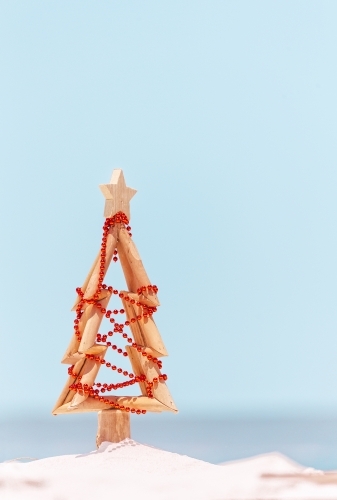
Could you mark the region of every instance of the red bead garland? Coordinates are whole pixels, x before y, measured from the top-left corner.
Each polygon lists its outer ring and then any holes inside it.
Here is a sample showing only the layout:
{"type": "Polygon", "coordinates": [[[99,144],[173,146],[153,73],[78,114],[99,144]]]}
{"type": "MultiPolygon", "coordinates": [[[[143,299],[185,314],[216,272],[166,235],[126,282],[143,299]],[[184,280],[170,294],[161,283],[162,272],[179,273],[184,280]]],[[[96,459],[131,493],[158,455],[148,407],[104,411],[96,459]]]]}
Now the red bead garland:
{"type": "MultiPolygon", "coordinates": [[[[113,330],[103,335],[98,332],[96,341],[112,348],[111,349],[127,358],[128,353],[119,348],[106,339],[117,333],[122,334],[122,337],[135,349],[150,361],[157,364],[158,368],[162,369],[162,362],[157,358],[149,354],[129,336],[123,331],[124,327],[153,315],[157,311],[157,307],[151,307],[133,299],[110,286],[103,284],[106,264],[106,246],[109,230],[117,224],[122,224],[132,237],[131,230],[128,219],[124,213],[119,212],[112,217],[106,219],[103,228],[103,232],[100,255],[100,269],[98,283],[95,291],[92,297],[88,298],[84,298],[84,293],[80,287],[75,289],[80,299],[76,308],[76,317],[74,321],[74,332],[79,343],[82,339],[79,325],[84,309],[84,304],[93,304],[114,325],[113,330]],[[134,317],[122,323],[118,323],[111,316],[125,313],[125,309],[106,310],[99,301],[99,297],[102,290],[106,290],[141,308],[143,313],[134,317]]],[[[102,393],[108,392],[139,383],[145,383],[147,394],[149,398],[153,398],[153,388],[161,381],[167,381],[167,375],[162,374],[155,378],[151,381],[147,379],[145,375],[137,376],[117,366],[105,361],[105,359],[92,354],[86,354],[86,358],[101,364],[120,374],[131,379],[121,383],[113,384],[106,384],[96,383],[91,386],[81,383],[82,376],[75,374],[73,365],[68,370],[68,374],[77,380],[77,383],[70,384],[69,389],[82,394],[86,394],[116,409],[137,414],[145,414],[146,410],[137,409],[126,407],[110,401],[102,396],[102,393]]],[[[159,291],[156,285],[141,286],[137,291],[139,297],[145,292],[152,292],[156,294],[159,291]]],[[[113,261],[118,262],[118,253],[116,248],[113,253],[113,261]]]]}

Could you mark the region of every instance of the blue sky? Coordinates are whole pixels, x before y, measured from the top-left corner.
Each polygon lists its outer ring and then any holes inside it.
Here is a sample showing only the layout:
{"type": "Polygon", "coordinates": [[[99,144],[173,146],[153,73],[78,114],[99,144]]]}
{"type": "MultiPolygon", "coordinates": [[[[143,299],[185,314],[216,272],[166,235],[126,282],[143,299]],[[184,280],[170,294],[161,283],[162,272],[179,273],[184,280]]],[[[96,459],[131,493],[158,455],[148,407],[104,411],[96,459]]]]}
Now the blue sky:
{"type": "MultiPolygon", "coordinates": [[[[72,305],[75,287],[80,286],[96,255],[101,235],[104,200],[97,186],[109,180],[113,168],[123,168],[128,185],[139,190],[130,207],[133,236],[152,282],[159,286],[161,305],[156,320],[171,356],[164,363],[170,389],[182,414],[263,415],[337,413],[337,282],[336,57],[336,3],[327,1],[143,1],[27,1],[0,2],[0,36],[1,176],[0,189],[1,233],[0,262],[2,315],[0,320],[2,404],[4,415],[23,411],[49,413],[65,381],[67,368],[59,363],[72,333],[72,305]]],[[[118,269],[109,276],[110,284],[122,282],[118,269]]]]}

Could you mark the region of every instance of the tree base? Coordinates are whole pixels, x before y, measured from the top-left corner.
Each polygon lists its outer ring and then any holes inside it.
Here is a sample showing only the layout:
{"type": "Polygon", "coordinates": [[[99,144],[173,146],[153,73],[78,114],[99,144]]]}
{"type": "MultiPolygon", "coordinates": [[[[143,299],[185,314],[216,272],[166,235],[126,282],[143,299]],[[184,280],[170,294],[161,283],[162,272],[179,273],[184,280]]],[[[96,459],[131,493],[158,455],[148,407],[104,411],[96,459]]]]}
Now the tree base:
{"type": "Polygon", "coordinates": [[[110,442],[117,443],[131,436],[130,431],[130,414],[126,412],[118,410],[109,410],[103,410],[98,412],[98,430],[96,440],[96,444],[98,448],[102,442],[106,441],[110,442]]]}

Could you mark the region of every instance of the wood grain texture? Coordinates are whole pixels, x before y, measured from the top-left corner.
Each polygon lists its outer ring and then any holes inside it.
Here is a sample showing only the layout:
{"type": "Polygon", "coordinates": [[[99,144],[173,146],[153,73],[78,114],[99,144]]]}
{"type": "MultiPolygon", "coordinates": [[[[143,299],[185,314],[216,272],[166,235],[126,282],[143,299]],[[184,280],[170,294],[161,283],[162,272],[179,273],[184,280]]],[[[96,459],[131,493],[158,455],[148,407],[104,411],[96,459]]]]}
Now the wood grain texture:
{"type": "Polygon", "coordinates": [[[76,363],[78,361],[85,358],[86,354],[93,354],[98,355],[106,352],[106,346],[98,344],[95,344],[84,353],[81,353],[77,352],[63,359],[62,362],[64,364],[68,364],[72,365],[76,363]]]}
{"type": "MultiPolygon", "coordinates": [[[[90,298],[96,293],[99,278],[100,268],[100,250],[97,256],[82,287],[82,290],[86,299],[90,298]]],[[[114,249],[115,251],[117,244],[117,238],[118,230],[117,226],[113,226],[110,230],[107,236],[106,251],[104,277],[109,267],[113,256],[114,249]]],[[[106,295],[106,290],[101,290],[98,300],[102,300],[106,295]]],[[[80,300],[78,295],[71,310],[75,310],[80,300]]],[[[88,307],[85,303],[83,307],[88,307]]]]}
{"type": "Polygon", "coordinates": [[[117,247],[118,255],[123,272],[128,289],[131,292],[137,292],[137,282],[131,268],[124,249],[119,239],[119,234],[118,232],[118,236],[117,247]]]}
{"type": "MultiPolygon", "coordinates": [[[[152,317],[144,318],[142,317],[142,319],[130,324],[130,328],[132,332],[135,342],[139,345],[147,348],[147,352],[152,354],[155,357],[160,357],[167,356],[168,354],[158,329],[152,317]]],[[[138,316],[138,315],[142,316],[143,311],[142,307],[137,306],[135,302],[133,305],[130,301],[126,300],[126,296],[132,299],[135,295],[122,291],[124,296],[122,300],[128,321],[138,316]]],[[[138,301],[138,295],[137,297],[137,303],[138,301]]]]}
{"type": "Polygon", "coordinates": [[[106,200],[105,204],[104,213],[104,218],[111,217],[121,211],[130,219],[130,202],[131,198],[138,192],[134,189],[126,186],[126,185],[122,169],[115,169],[113,171],[111,179],[109,184],[101,185],[99,186],[106,200]]]}
{"type": "MultiPolygon", "coordinates": [[[[69,361],[76,352],[78,355],[79,343],[77,337],[74,333],[65,353],[60,363],[69,364],[74,364],[69,361]]],[[[83,306],[84,314],[83,314],[79,324],[80,330],[83,332],[86,326],[86,323],[90,317],[93,306],[92,304],[84,304],[83,306]],[[88,310],[86,309],[91,308],[88,310]]],[[[108,302],[111,298],[111,294],[106,288],[100,292],[97,302],[101,302],[105,299],[109,297],[108,302]]]]}
{"type": "Polygon", "coordinates": [[[73,354],[64,356],[61,362],[63,364],[74,365],[79,361],[82,359],[85,359],[85,353],[82,353],[76,352],[73,354]]]}
{"type": "MultiPolygon", "coordinates": [[[[82,338],[80,344],[78,348],[78,353],[87,352],[95,343],[98,331],[104,315],[94,304],[90,304],[85,310],[79,323],[80,331],[82,331],[82,338]],[[82,324],[85,324],[84,328],[83,329],[82,324]]],[[[102,307],[107,308],[112,293],[108,291],[108,294],[106,298],[100,301],[102,307]]]]}
{"type": "MultiPolygon", "coordinates": [[[[138,251],[126,228],[121,227],[118,234],[118,241],[122,248],[123,254],[127,260],[133,276],[132,285],[133,289],[130,291],[135,292],[142,286],[147,286],[151,284],[139,255],[138,251]]],[[[157,295],[152,291],[141,294],[141,302],[153,307],[158,307],[160,304],[157,295]]]]}
{"type": "MultiPolygon", "coordinates": [[[[55,404],[53,408],[52,413],[55,414],[56,409],[70,402],[74,395],[74,392],[69,390],[69,386],[77,381],[77,377],[75,377],[69,376],[60,395],[55,404]]],[[[82,370],[86,360],[84,358],[82,359],[81,359],[74,365],[73,372],[77,374],[77,375],[81,375],[82,370]]]]}
{"type": "MultiPolygon", "coordinates": [[[[101,366],[102,365],[98,362],[90,359],[86,359],[81,371],[81,384],[87,384],[90,388],[94,384],[96,377],[101,366]]],[[[77,407],[84,401],[88,398],[88,394],[76,392],[71,402],[69,408],[70,410],[77,407]]],[[[107,350],[106,346],[104,351],[100,353],[100,358],[104,358],[107,350]]]]}
{"type": "Polygon", "coordinates": [[[102,410],[98,412],[98,429],[96,439],[96,444],[98,448],[103,442],[108,442],[117,443],[131,437],[130,424],[130,414],[124,411],[111,409],[109,410],[102,410]]]}
{"type": "MultiPolygon", "coordinates": [[[[157,365],[149,360],[135,349],[127,345],[126,347],[132,366],[135,375],[145,375],[148,380],[151,381],[155,378],[158,378],[161,373],[157,365]]],[[[155,399],[156,399],[168,408],[169,411],[178,412],[178,410],[169,391],[167,386],[164,381],[160,381],[154,386],[152,391],[155,399]]],[[[143,396],[147,395],[145,383],[141,382],[139,383],[143,396]]]]}
{"type": "MultiPolygon", "coordinates": [[[[100,259],[100,251],[99,251],[85,280],[82,286],[82,290],[85,291],[87,287],[93,273],[97,265],[97,263],[100,259]]],[[[75,302],[71,310],[73,311],[77,309],[76,308],[80,300],[79,296],[77,296],[75,300],[75,302]]]]}
{"type": "MultiPolygon", "coordinates": [[[[164,405],[154,398],[149,398],[146,396],[105,396],[106,400],[114,402],[126,407],[143,410],[144,409],[150,412],[158,412],[170,411],[167,406],[164,405]]],[[[92,397],[89,397],[76,408],[69,409],[69,402],[55,408],[53,412],[54,415],[65,414],[70,414],[90,412],[97,412],[101,410],[107,409],[108,405],[103,402],[101,402],[92,397]]]]}
{"type": "MultiPolygon", "coordinates": [[[[118,228],[115,226],[109,230],[108,236],[107,234],[106,251],[104,275],[104,277],[110,265],[113,255],[113,253],[116,248],[117,244],[117,240],[118,228]]],[[[98,284],[100,269],[100,265],[101,263],[99,258],[96,263],[90,278],[87,286],[85,290],[83,290],[84,294],[84,298],[90,298],[95,294],[98,284]]]]}

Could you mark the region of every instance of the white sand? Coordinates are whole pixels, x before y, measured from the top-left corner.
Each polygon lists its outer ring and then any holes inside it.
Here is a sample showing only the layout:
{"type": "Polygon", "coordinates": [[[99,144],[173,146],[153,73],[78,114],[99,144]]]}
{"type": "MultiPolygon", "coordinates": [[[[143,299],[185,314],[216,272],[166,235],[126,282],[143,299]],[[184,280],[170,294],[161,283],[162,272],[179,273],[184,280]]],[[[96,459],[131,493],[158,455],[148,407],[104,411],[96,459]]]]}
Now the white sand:
{"type": "Polygon", "coordinates": [[[220,465],[215,465],[185,456],[167,452],[144,445],[131,440],[126,440],[119,444],[103,443],[99,450],[85,455],[70,455],[53,457],[26,463],[0,463],[0,500],[79,500],[105,498],[109,499],[188,500],[268,500],[313,500],[337,499],[337,475],[327,475],[306,469],[277,453],[268,454],[220,465]]]}

